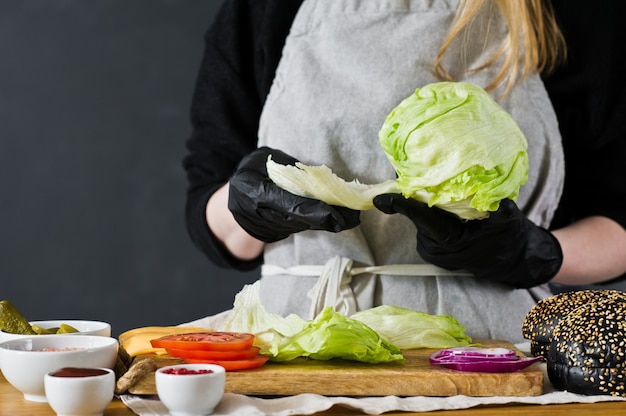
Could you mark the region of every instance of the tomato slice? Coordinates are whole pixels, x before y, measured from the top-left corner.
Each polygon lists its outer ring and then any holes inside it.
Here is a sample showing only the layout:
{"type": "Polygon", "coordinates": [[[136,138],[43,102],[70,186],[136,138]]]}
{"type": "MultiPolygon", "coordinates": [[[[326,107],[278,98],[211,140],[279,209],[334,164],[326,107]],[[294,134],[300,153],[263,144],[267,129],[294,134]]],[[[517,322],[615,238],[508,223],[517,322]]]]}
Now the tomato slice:
{"type": "Polygon", "coordinates": [[[217,360],[239,360],[248,359],[256,357],[260,350],[258,347],[251,347],[250,349],[244,350],[223,351],[207,350],[196,350],[174,349],[167,349],[168,354],[172,356],[182,358],[217,360]]]}
{"type": "Polygon", "coordinates": [[[192,332],[194,333],[173,334],[164,336],[150,341],[152,347],[157,348],[174,349],[197,350],[228,351],[236,351],[247,350],[251,348],[254,341],[254,335],[248,333],[226,332],[192,332]]]}
{"type": "Polygon", "coordinates": [[[254,357],[249,359],[237,360],[222,360],[202,359],[198,359],[184,358],[184,361],[189,364],[197,364],[201,363],[208,364],[215,364],[219,365],[223,367],[228,371],[235,371],[256,368],[261,366],[268,361],[269,357],[259,354],[254,357]]]}

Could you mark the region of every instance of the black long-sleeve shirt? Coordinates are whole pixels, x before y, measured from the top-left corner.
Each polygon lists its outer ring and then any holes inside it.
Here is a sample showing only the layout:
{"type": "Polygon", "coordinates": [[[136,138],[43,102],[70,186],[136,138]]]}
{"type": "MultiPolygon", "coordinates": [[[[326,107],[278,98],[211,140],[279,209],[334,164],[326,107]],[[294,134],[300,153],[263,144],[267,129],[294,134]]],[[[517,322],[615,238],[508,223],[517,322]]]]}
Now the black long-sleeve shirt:
{"type": "MultiPolygon", "coordinates": [[[[189,234],[196,245],[218,266],[248,271],[262,264],[262,257],[249,261],[242,261],[232,257],[210,232],[206,223],[205,210],[209,197],[230,178],[239,161],[257,146],[257,131],[260,114],[271,85],[289,29],[302,0],[226,0],[207,33],[204,54],[192,103],[191,117],[193,132],[187,143],[189,152],[183,163],[188,179],[186,221],[189,234]]],[[[550,75],[544,75],[544,81],[558,118],[564,146],[566,169],[564,192],[552,224],[553,229],[587,216],[602,215],[613,219],[626,228],[626,177],[619,168],[626,162],[626,84],[621,80],[625,61],[623,47],[626,36],[619,26],[625,8],[622,0],[606,0],[599,6],[587,0],[553,0],[555,11],[568,45],[568,62],[550,75]]]]}

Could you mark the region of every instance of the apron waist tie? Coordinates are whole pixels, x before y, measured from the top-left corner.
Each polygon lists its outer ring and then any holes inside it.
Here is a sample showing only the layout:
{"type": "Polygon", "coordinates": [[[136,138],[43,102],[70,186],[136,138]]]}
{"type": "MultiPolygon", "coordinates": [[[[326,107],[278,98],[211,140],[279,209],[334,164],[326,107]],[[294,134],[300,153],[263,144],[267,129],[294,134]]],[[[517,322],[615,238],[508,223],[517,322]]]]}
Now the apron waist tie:
{"type": "Polygon", "coordinates": [[[355,295],[350,285],[353,276],[366,273],[396,276],[473,276],[469,273],[465,272],[447,270],[431,264],[397,264],[378,266],[352,267],[354,260],[344,257],[334,256],[324,265],[300,265],[288,268],[283,268],[279,266],[266,264],[262,266],[262,276],[285,275],[313,277],[318,277],[316,284],[306,295],[312,300],[310,311],[310,319],[318,315],[325,307],[330,306],[336,311],[346,316],[350,316],[357,311],[357,304],[355,295]]]}

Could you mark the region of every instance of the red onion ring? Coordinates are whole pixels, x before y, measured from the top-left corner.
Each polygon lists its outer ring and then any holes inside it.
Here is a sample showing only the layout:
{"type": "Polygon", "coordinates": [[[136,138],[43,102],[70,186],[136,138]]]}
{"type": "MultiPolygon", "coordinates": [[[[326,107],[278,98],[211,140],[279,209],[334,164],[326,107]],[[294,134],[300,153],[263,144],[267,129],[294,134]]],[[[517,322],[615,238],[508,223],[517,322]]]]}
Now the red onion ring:
{"type": "Polygon", "coordinates": [[[515,350],[500,348],[462,347],[457,347],[436,351],[430,355],[429,360],[431,364],[443,366],[445,368],[461,371],[488,372],[489,373],[502,373],[519,371],[541,360],[543,357],[525,357],[517,356],[515,350]]]}

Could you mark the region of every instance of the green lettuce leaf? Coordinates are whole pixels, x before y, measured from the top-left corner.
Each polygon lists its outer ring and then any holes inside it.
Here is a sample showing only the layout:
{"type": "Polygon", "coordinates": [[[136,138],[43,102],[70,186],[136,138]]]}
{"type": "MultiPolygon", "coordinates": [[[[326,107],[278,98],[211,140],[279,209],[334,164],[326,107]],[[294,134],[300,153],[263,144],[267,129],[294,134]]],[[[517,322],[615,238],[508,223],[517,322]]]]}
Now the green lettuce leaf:
{"type": "Polygon", "coordinates": [[[232,309],[229,313],[224,325],[223,330],[227,331],[252,333],[255,337],[254,345],[260,348],[260,353],[270,356],[276,355],[284,339],[295,335],[307,326],[308,322],[297,315],[291,314],[285,317],[267,311],[261,302],[259,294],[260,282],[256,282],[245,286],[235,297],[232,309]]]}
{"type": "Polygon", "coordinates": [[[355,179],[349,182],[338,176],[329,168],[325,165],[315,166],[309,166],[299,162],[294,165],[281,165],[273,161],[270,155],[266,164],[269,177],[277,186],[294,194],[323,201],[331,205],[347,207],[358,210],[368,210],[374,208],[373,201],[374,197],[383,193],[400,193],[395,179],[377,184],[364,184],[355,179]]]}
{"type": "Polygon", "coordinates": [[[472,339],[465,332],[466,328],[450,315],[433,315],[396,306],[384,305],[357,312],[350,317],[362,322],[375,331],[385,340],[401,349],[430,348],[446,348],[471,345],[472,339]]]}
{"type": "Polygon", "coordinates": [[[377,333],[362,322],[346,317],[334,311],[331,307],[327,307],[301,331],[289,339],[285,339],[278,352],[271,360],[278,361],[287,361],[300,357],[307,357],[318,360],[327,360],[335,358],[371,363],[403,362],[404,358],[399,348],[381,338],[377,333]]]}
{"type": "Polygon", "coordinates": [[[327,360],[333,358],[340,358],[370,363],[402,361],[403,357],[399,349],[383,339],[374,331],[363,323],[346,317],[334,311],[329,307],[325,309],[312,321],[307,321],[294,314],[284,317],[266,311],[260,300],[259,291],[259,280],[251,285],[247,285],[236,295],[234,304],[222,329],[228,331],[251,333],[255,335],[255,344],[263,355],[269,356],[272,361],[288,361],[298,357],[307,357],[319,360],[327,360]]]}

